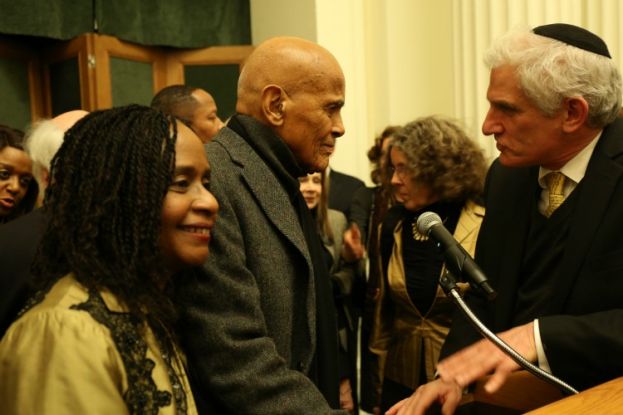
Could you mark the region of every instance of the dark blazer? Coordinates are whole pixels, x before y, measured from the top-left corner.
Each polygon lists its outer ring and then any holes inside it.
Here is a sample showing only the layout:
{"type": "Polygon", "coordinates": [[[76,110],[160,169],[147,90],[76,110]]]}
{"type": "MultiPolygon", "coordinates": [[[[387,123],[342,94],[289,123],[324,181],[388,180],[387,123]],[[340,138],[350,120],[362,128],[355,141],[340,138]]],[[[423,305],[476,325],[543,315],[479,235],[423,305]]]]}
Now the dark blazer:
{"type": "MultiPolygon", "coordinates": [[[[323,414],[332,412],[323,396],[307,376],[314,355],[316,339],[315,296],[311,259],[297,214],[285,189],[265,162],[244,139],[228,128],[223,128],[216,138],[205,146],[212,170],[211,189],[220,205],[208,259],[204,266],[205,272],[196,284],[188,285],[181,293],[182,308],[181,335],[193,381],[193,391],[199,403],[207,401],[209,408],[205,413],[236,414],[323,414]]],[[[251,124],[245,126],[250,134],[261,137],[267,128],[251,124]]]]}
{"type": "Polygon", "coordinates": [[[31,280],[30,268],[36,252],[37,247],[43,233],[45,225],[44,217],[41,209],[37,209],[27,214],[0,226],[0,339],[15,319],[19,311],[25,304],[28,294],[28,285],[31,280]]]}
{"type": "MultiPolygon", "coordinates": [[[[578,192],[570,219],[570,228],[562,259],[559,265],[546,309],[534,317],[539,319],[541,337],[552,372],[577,388],[583,389],[621,375],[623,371],[623,120],[618,119],[604,129],[591,158],[581,184],[573,192],[578,192]]],[[[498,333],[517,325],[513,312],[521,282],[519,272],[528,240],[529,219],[536,204],[538,167],[524,168],[506,168],[496,160],[489,171],[486,186],[486,212],[476,248],[476,258],[499,295],[492,304],[473,295],[468,296],[468,302],[491,329],[498,333]]],[[[478,335],[462,317],[455,320],[443,351],[444,356],[478,339],[478,335]]]]}
{"type": "Polygon", "coordinates": [[[350,222],[350,208],[354,193],[361,187],[365,187],[365,183],[361,180],[355,177],[331,169],[329,175],[329,186],[328,205],[330,209],[342,211],[350,222]]]}

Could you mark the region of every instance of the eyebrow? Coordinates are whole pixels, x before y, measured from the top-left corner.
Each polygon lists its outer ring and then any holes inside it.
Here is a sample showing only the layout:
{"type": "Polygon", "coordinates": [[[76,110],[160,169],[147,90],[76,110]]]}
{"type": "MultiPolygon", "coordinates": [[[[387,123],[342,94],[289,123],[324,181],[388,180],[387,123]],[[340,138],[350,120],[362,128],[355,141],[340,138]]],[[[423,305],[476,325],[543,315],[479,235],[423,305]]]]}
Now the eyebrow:
{"type": "MultiPolygon", "coordinates": [[[[174,174],[184,174],[189,175],[198,173],[197,169],[192,165],[185,165],[187,166],[181,165],[183,166],[176,166],[174,172],[174,174]]],[[[204,174],[206,174],[210,175],[211,171],[212,170],[208,167],[204,174]]]]}

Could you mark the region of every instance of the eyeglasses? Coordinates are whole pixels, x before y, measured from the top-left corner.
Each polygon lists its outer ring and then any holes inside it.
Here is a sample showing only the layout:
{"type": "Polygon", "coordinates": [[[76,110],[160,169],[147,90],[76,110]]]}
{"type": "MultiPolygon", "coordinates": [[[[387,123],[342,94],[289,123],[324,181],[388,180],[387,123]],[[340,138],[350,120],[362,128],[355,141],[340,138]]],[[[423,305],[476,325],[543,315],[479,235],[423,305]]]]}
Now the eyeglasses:
{"type": "Polygon", "coordinates": [[[408,176],[409,170],[407,166],[400,164],[402,165],[394,166],[388,166],[388,170],[390,174],[390,179],[395,173],[401,181],[404,181],[408,176]]]}

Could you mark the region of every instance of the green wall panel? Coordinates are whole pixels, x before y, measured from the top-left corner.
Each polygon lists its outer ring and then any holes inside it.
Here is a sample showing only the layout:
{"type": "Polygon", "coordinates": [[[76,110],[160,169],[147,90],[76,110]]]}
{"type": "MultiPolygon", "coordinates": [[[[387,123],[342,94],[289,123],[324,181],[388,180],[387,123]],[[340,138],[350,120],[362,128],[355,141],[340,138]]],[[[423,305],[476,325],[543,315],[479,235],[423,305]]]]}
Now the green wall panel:
{"type": "Polygon", "coordinates": [[[64,112],[81,108],[80,87],[79,69],[77,57],[54,63],[50,65],[50,76],[52,111],[52,116],[58,115],[64,112]]]}
{"type": "Polygon", "coordinates": [[[31,122],[30,104],[28,80],[28,65],[24,62],[0,58],[0,88],[2,99],[2,103],[0,106],[0,124],[7,125],[22,130],[31,122]]]}
{"type": "Polygon", "coordinates": [[[228,65],[193,65],[185,66],[184,70],[185,74],[185,84],[191,86],[201,88],[209,92],[215,100],[218,108],[218,114],[223,121],[235,113],[235,109],[237,89],[237,85],[239,74],[239,66],[235,64],[228,65]]]}
{"type": "Polygon", "coordinates": [[[153,96],[153,77],[152,66],[150,63],[140,62],[114,57],[110,57],[110,63],[112,98],[112,103],[114,107],[137,103],[135,104],[149,105],[153,96]]]}

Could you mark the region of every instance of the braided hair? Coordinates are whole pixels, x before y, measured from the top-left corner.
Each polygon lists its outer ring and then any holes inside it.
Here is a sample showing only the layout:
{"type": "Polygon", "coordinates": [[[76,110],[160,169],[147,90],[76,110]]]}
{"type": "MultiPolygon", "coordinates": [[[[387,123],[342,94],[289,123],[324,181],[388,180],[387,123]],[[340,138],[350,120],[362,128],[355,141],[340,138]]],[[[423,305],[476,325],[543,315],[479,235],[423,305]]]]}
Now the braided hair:
{"type": "MultiPolygon", "coordinates": [[[[159,246],[162,205],[175,167],[175,147],[177,132],[175,119],[151,108],[136,105],[92,112],[80,120],[66,132],[64,142],[52,161],[49,186],[46,191],[44,207],[49,222],[33,265],[33,272],[40,288],[52,285],[56,280],[69,272],[73,272],[77,281],[90,290],[107,289],[127,307],[130,313],[147,322],[156,333],[173,333],[172,327],[176,314],[172,302],[163,287],[166,283],[159,246]]],[[[167,337],[157,336],[164,341],[163,346],[168,349],[172,346],[167,337]]]]}

